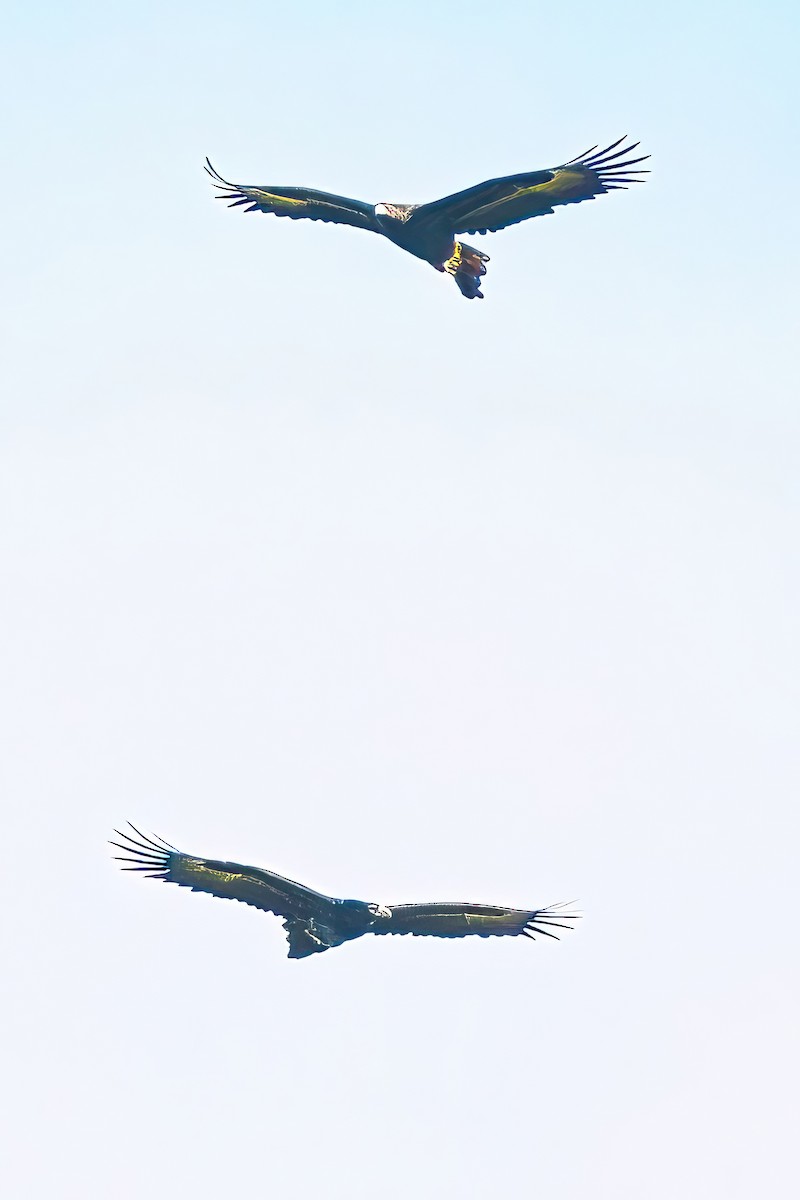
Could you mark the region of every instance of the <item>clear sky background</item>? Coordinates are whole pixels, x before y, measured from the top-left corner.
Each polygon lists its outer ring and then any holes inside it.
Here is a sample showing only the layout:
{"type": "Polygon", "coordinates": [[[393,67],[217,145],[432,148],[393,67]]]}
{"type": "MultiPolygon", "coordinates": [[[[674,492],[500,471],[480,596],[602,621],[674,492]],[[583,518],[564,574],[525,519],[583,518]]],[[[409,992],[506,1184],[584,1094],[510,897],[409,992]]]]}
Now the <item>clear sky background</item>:
{"type": "Polygon", "coordinates": [[[797,6],[787,3],[421,4],[118,3],[12,4],[4,23],[3,352],[0,505],[2,704],[2,1194],[15,1200],[249,1196],[312,1200],[699,1200],[791,1195],[797,1159],[798,540],[797,253],[797,6]],[[483,302],[465,302],[450,279],[360,231],[243,215],[212,202],[203,156],[236,181],[313,185],[370,200],[425,201],[495,175],[552,165],[629,132],[654,156],[649,183],[477,241],[492,257],[483,302]],[[118,873],[104,840],[126,817],[192,852],[266,865],[333,894],[385,901],[468,899],[527,907],[578,897],[586,919],[562,942],[366,938],[309,961],[291,962],[276,918],[118,873]]]}

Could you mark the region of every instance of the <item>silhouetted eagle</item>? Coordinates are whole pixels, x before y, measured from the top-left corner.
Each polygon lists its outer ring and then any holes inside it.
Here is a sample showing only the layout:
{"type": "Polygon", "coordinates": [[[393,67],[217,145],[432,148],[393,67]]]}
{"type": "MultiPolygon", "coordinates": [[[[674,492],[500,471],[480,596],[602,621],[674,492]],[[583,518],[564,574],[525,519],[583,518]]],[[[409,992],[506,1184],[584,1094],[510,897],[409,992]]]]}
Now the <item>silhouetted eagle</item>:
{"type": "Polygon", "coordinates": [[[305,218],[349,225],[384,235],[400,247],[454,277],[464,297],[484,298],[479,285],[489,259],[485,253],[455,239],[456,233],[487,234],[539,215],[551,214],[556,206],[577,203],[642,180],[636,177],[647,171],[633,168],[650,156],[628,157],[640,143],[619,148],[624,137],[599,152],[596,146],[561,166],[487,181],[460,192],[423,205],[382,203],[376,205],[307,188],[270,185],[248,186],[229,183],[218,174],[208,159],[206,169],[221,193],[217,198],[230,201],[229,207],[250,205],[245,211],[260,211],[294,219],[305,218]]]}
{"type": "Polygon", "coordinates": [[[205,859],[181,853],[162,839],[145,835],[130,825],[136,837],[114,830],[123,841],[110,843],[126,853],[114,859],[131,865],[121,869],[145,872],[148,876],[223,898],[234,899],[282,917],[289,943],[288,958],[301,958],[327,950],[368,933],[427,935],[443,937],[536,935],[558,938],[555,928],[570,929],[578,914],[563,912],[560,905],[529,911],[465,903],[428,903],[391,906],[329,897],[270,871],[236,863],[205,859]]]}

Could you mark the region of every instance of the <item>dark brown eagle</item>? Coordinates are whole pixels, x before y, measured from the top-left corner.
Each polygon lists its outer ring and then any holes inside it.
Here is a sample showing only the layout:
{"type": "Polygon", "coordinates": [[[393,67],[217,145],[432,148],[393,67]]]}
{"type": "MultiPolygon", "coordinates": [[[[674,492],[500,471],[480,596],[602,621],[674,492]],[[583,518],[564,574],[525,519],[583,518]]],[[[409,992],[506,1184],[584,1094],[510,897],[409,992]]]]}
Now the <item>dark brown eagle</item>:
{"type": "Polygon", "coordinates": [[[220,897],[237,900],[283,918],[289,944],[288,958],[301,958],[324,951],[369,933],[426,935],[444,937],[544,935],[558,939],[557,929],[570,929],[578,914],[563,911],[563,904],[530,911],[466,903],[428,903],[391,906],[329,897],[270,871],[236,863],[211,860],[182,853],[156,836],[148,836],[130,826],[136,837],[114,830],[123,841],[109,843],[126,852],[115,859],[128,865],[121,869],[145,872],[147,876],[220,897]]]}
{"type": "Polygon", "coordinates": [[[368,203],[307,188],[271,185],[253,186],[229,183],[218,174],[208,159],[206,168],[220,192],[218,198],[230,201],[229,207],[250,205],[245,211],[260,211],[282,217],[305,218],[355,226],[385,236],[406,251],[453,276],[465,298],[484,298],[479,285],[489,259],[485,253],[457,240],[455,234],[487,234],[536,216],[551,214],[556,206],[578,203],[642,180],[638,176],[648,172],[636,166],[651,156],[629,157],[639,142],[619,148],[624,137],[599,152],[596,147],[558,167],[490,180],[427,204],[368,203]]]}

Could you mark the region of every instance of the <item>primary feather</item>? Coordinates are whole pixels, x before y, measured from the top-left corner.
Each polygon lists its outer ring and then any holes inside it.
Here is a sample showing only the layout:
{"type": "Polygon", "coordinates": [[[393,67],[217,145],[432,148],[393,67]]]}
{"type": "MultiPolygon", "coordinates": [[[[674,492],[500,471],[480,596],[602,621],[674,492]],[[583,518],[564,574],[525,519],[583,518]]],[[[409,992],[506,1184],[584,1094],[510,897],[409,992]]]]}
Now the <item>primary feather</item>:
{"type": "Polygon", "coordinates": [[[281,917],[287,933],[290,958],[299,958],[323,951],[368,933],[448,937],[481,936],[534,936],[538,933],[557,938],[556,929],[571,929],[578,915],[556,905],[531,911],[467,903],[427,903],[390,906],[327,896],[292,880],[262,868],[185,854],[155,835],[146,835],[130,824],[130,833],[115,832],[121,840],[110,843],[125,853],[113,856],[128,870],[222,898],[237,900],[281,917]]]}

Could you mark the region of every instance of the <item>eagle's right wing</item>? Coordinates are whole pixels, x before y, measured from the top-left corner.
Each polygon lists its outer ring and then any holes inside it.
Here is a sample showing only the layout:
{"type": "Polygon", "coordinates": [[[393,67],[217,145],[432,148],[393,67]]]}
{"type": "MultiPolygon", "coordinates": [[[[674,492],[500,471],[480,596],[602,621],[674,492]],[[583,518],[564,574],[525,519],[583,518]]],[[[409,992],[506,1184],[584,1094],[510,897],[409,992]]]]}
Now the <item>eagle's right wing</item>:
{"type": "Polygon", "coordinates": [[[257,186],[233,184],[223,179],[206,159],[206,169],[219,193],[217,198],[230,201],[229,206],[250,205],[244,211],[259,211],[293,219],[309,219],[349,225],[378,233],[382,232],[374,214],[374,206],[357,200],[303,187],[289,187],[269,185],[257,186]]]}
{"type": "Polygon", "coordinates": [[[149,877],[220,897],[236,900],[285,918],[324,920],[333,909],[333,899],[268,870],[231,862],[211,860],[184,854],[159,838],[147,836],[131,825],[134,836],[114,830],[123,841],[110,843],[126,853],[115,858],[126,865],[121,869],[143,872],[149,877]]]}
{"type": "Polygon", "coordinates": [[[594,147],[578,158],[558,167],[490,180],[454,194],[418,207],[409,220],[409,227],[421,228],[434,224],[444,224],[455,233],[483,234],[496,231],[539,215],[551,214],[557,206],[578,203],[641,180],[639,175],[649,173],[638,165],[650,156],[629,157],[640,143],[633,143],[618,149],[624,138],[599,151],[594,147]]]}

